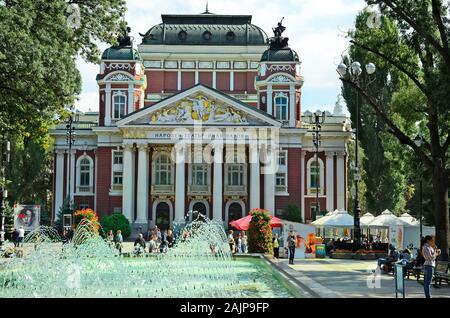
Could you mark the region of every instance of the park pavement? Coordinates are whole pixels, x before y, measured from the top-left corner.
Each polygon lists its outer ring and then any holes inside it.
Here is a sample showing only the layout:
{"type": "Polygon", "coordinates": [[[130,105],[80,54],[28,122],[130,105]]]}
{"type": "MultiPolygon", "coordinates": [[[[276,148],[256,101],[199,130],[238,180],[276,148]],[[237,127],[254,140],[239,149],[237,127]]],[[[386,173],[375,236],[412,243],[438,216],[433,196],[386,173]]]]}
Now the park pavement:
{"type": "MultiPolygon", "coordinates": [[[[328,298],[395,298],[395,280],[392,274],[376,274],[373,272],[377,266],[376,261],[331,259],[328,258],[324,259],[299,259],[295,260],[294,265],[289,265],[287,259],[269,259],[280,270],[292,278],[313,297],[328,298]]],[[[418,282],[414,276],[405,280],[405,298],[424,298],[424,294],[422,280],[418,282]]],[[[431,291],[432,297],[437,298],[450,298],[450,289],[449,285],[443,282],[441,287],[436,288],[432,286],[431,291]]]]}

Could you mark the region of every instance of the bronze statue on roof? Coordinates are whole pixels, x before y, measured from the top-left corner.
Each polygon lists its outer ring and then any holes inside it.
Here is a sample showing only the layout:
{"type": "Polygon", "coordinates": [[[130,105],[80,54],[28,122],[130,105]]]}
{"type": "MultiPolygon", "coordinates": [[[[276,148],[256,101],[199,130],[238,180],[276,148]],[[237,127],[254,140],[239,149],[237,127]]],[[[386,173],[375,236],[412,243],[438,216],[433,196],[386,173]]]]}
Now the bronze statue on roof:
{"type": "Polygon", "coordinates": [[[282,25],[284,18],[284,16],[276,28],[273,28],[274,35],[275,36],[270,39],[269,45],[270,43],[270,49],[283,49],[288,47],[288,44],[289,38],[285,37],[282,36],[282,34],[286,29],[286,27],[282,25]]]}
{"type": "Polygon", "coordinates": [[[118,36],[117,40],[118,40],[120,48],[121,47],[127,47],[132,46],[132,40],[129,34],[131,32],[131,28],[129,27],[127,27],[123,34],[118,36]]]}

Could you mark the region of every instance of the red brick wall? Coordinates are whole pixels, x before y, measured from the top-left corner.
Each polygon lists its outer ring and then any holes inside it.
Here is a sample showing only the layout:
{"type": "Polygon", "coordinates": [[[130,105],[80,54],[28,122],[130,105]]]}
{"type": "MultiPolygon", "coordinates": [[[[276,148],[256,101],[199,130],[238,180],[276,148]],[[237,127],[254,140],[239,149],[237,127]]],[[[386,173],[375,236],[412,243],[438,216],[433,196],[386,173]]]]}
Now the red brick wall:
{"type": "Polygon", "coordinates": [[[257,72],[248,72],[246,73],[247,81],[247,90],[248,94],[254,94],[256,93],[255,86],[255,77],[257,76],[257,72]]]}
{"type": "Polygon", "coordinates": [[[230,76],[229,72],[217,72],[216,79],[216,86],[217,90],[228,92],[230,91],[230,76]]]}
{"type": "Polygon", "coordinates": [[[117,205],[118,202],[114,205],[112,201],[118,197],[110,197],[109,193],[111,185],[111,163],[112,149],[114,148],[108,147],[99,147],[97,150],[98,162],[101,163],[98,168],[97,177],[98,179],[96,184],[97,204],[97,210],[96,212],[100,215],[108,215],[112,214],[114,206],[120,207],[122,206],[121,200],[123,199],[120,196],[120,205],[117,205]]]}
{"type": "Polygon", "coordinates": [[[289,196],[276,196],[275,203],[275,208],[276,210],[280,209],[284,211],[285,207],[289,204],[292,203],[296,205],[301,209],[301,170],[297,168],[300,166],[301,156],[301,148],[288,148],[288,188],[289,196]]]}
{"type": "Polygon", "coordinates": [[[195,72],[182,72],[181,90],[185,90],[195,85],[195,72]]]}
{"type": "Polygon", "coordinates": [[[200,83],[207,86],[212,87],[212,73],[210,72],[199,72],[199,83],[200,83]]]}
{"type": "Polygon", "coordinates": [[[146,71],[147,81],[147,87],[146,94],[151,93],[161,93],[162,90],[164,90],[164,72],[162,71],[146,71]]]}
{"type": "MultiPolygon", "coordinates": [[[[316,202],[316,198],[314,197],[307,197],[309,198],[305,198],[305,220],[311,220],[311,206],[315,206],[316,202]]],[[[326,198],[323,198],[319,197],[320,210],[325,210],[326,206],[326,198]]]]}
{"type": "Polygon", "coordinates": [[[246,90],[247,92],[247,76],[245,72],[234,72],[234,91],[240,93],[244,93],[246,90]]]}
{"type": "Polygon", "coordinates": [[[167,93],[177,92],[178,74],[177,72],[164,72],[164,91],[167,93]]]}

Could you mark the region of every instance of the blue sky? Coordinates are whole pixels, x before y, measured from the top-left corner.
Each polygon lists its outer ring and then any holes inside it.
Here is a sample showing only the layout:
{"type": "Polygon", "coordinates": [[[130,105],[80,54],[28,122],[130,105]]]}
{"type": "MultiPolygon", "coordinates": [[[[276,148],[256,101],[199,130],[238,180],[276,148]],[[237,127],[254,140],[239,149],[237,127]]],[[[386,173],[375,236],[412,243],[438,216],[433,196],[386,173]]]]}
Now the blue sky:
{"type": "MultiPolygon", "coordinates": [[[[287,28],[284,35],[290,38],[290,45],[299,55],[302,62],[302,72],[305,79],[302,98],[303,111],[310,110],[332,110],[340,90],[341,83],[335,70],[340,61],[341,56],[348,46],[348,42],[343,35],[347,30],[353,27],[357,13],[366,6],[365,1],[361,0],[284,0],[272,1],[250,0],[209,0],[209,11],[218,14],[253,14],[253,23],[263,28],[270,37],[272,28],[285,16],[284,24],[287,28]]],[[[153,26],[161,22],[161,14],[194,14],[204,12],[206,0],[127,0],[127,9],[126,19],[132,30],[132,35],[135,39],[135,45],[140,44],[140,37],[138,33],[144,33],[153,26]]],[[[83,111],[92,110],[98,110],[98,88],[95,78],[100,66],[87,63],[79,59],[77,63],[82,75],[83,87],[77,107],[83,111]]],[[[108,45],[101,45],[102,50],[108,45]]]]}

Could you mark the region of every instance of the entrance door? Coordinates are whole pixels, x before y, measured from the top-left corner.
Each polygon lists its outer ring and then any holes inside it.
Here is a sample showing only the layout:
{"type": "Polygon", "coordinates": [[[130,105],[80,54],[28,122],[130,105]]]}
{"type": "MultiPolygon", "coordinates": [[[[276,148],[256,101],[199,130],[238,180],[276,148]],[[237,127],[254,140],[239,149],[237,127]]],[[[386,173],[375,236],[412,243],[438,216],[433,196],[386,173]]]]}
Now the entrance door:
{"type": "Polygon", "coordinates": [[[158,227],[159,229],[164,230],[168,229],[170,226],[170,209],[169,205],[165,202],[161,202],[157,205],[156,212],[156,219],[155,223],[158,227]]]}
{"type": "MultiPolygon", "coordinates": [[[[208,218],[207,211],[205,204],[201,202],[196,202],[193,206],[192,212],[193,210],[192,219],[196,221],[198,214],[202,214],[205,218],[208,218]]],[[[202,218],[201,220],[203,220],[202,218]]]]}
{"type": "Polygon", "coordinates": [[[236,203],[232,203],[229,207],[228,213],[229,213],[228,223],[235,220],[239,219],[243,217],[243,213],[241,204],[234,202],[236,203]]]}

